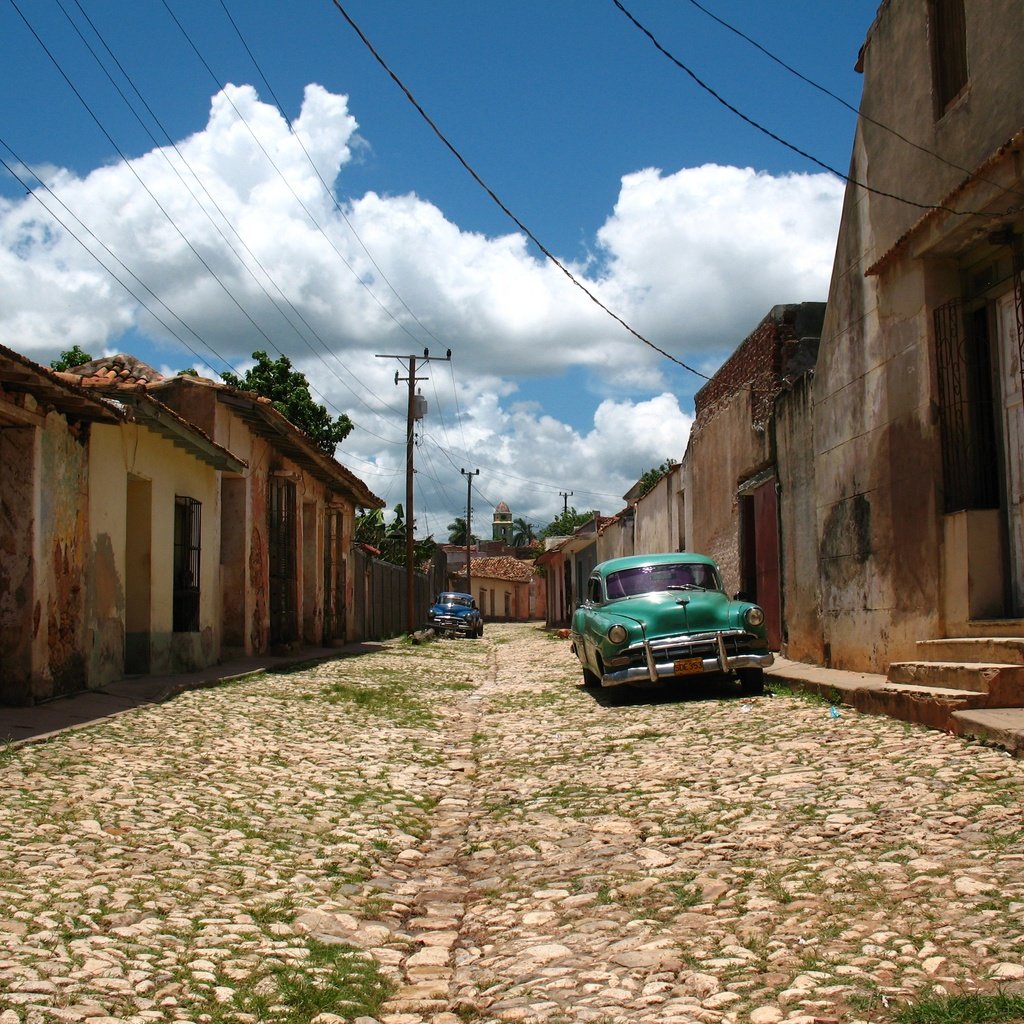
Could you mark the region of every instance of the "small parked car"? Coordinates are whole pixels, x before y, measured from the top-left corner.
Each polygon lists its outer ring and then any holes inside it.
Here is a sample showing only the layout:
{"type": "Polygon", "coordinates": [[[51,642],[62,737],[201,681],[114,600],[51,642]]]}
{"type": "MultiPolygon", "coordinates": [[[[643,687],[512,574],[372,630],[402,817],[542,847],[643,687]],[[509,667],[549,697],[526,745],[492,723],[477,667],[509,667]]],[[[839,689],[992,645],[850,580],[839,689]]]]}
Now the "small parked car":
{"type": "Polygon", "coordinates": [[[589,578],[584,602],[574,612],[570,634],[573,649],[582,666],[585,687],[650,684],[669,681],[684,682],[715,676],[738,678],[744,694],[755,695],[765,692],[763,670],[775,660],[768,648],[764,611],[755,603],[731,597],[725,592],[715,560],[700,554],[684,552],[615,558],[596,565],[589,578]]]}
{"type": "Polygon", "coordinates": [[[481,613],[471,594],[456,592],[441,592],[427,614],[427,626],[442,635],[473,637],[480,638],[483,634],[483,625],[481,613]]]}

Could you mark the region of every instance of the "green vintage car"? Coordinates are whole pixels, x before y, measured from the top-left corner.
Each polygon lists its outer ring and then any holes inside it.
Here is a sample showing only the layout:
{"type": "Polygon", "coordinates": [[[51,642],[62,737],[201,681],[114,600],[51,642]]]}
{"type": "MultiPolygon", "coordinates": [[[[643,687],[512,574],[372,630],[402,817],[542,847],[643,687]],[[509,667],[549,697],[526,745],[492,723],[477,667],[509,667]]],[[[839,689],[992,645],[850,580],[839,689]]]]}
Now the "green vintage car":
{"type": "Polygon", "coordinates": [[[763,669],[774,662],[768,649],[763,610],[751,601],[730,598],[724,589],[716,562],[704,555],[683,552],[616,558],[596,565],[588,581],[585,600],[574,612],[571,631],[573,651],[581,660],[584,686],[638,685],[672,680],[683,681],[710,676],[738,676],[743,693],[753,695],[764,693],[763,669]]]}

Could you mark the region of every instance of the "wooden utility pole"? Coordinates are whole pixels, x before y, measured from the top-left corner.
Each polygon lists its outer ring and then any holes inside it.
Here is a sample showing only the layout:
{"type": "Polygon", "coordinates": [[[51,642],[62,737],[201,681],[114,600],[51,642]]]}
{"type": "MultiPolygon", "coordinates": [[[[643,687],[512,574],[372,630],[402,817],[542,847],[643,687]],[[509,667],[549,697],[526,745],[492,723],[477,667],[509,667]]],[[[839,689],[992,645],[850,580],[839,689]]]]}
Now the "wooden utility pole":
{"type": "Polygon", "coordinates": [[[471,524],[471,498],[473,477],[479,475],[481,470],[469,471],[463,468],[459,472],[467,477],[467,500],[466,523],[466,560],[467,582],[466,592],[471,595],[471,545],[472,541],[471,524]]]}
{"type": "Polygon", "coordinates": [[[560,494],[563,498],[563,514],[567,516],[568,506],[568,498],[572,496],[574,492],[571,491],[567,492],[560,492],[560,494]]]}
{"type": "MultiPolygon", "coordinates": [[[[413,355],[378,354],[376,358],[394,358],[402,362],[408,361],[408,377],[402,378],[397,370],[395,374],[395,386],[401,381],[408,381],[406,476],[406,504],[405,511],[406,533],[406,627],[409,634],[415,631],[414,521],[414,425],[416,418],[416,383],[429,378],[416,376],[417,357],[413,355]]],[[[426,347],[419,362],[426,363],[432,360],[426,347]]],[[[435,357],[450,362],[452,352],[448,349],[445,357],[435,357]]]]}

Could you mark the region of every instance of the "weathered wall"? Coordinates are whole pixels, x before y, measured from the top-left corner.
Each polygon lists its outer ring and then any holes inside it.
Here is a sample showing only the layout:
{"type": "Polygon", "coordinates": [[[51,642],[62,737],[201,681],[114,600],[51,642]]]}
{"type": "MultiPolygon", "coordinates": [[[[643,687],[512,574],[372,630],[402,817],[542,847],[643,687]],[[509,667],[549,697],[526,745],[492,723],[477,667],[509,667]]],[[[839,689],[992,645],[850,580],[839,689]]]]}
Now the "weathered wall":
{"type": "Polygon", "coordinates": [[[653,487],[635,503],[634,552],[645,554],[677,551],[682,549],[684,532],[681,520],[680,490],[682,477],[681,468],[677,463],[653,487]]]}
{"type": "MultiPolygon", "coordinates": [[[[965,1],[970,82],[964,92],[941,117],[935,108],[932,86],[928,0],[895,0],[881,5],[863,55],[864,87],[858,131],[870,156],[870,167],[860,161],[854,178],[869,172],[872,188],[925,203],[938,203],[963,181],[966,169],[974,169],[1022,128],[1021,99],[1024,94],[1024,7],[1019,0],[965,1]],[[908,146],[898,135],[913,139],[920,149],[908,146]],[[942,154],[948,162],[934,158],[927,150],[942,154]]],[[[872,198],[870,218],[876,249],[869,263],[888,250],[923,214],[922,208],[877,194],[872,198]]]]}
{"type": "Polygon", "coordinates": [[[41,621],[35,624],[36,664],[46,664],[45,677],[49,685],[36,693],[36,699],[75,692],[86,687],[85,639],[85,582],[88,547],[89,443],[90,427],[80,424],[68,425],[63,417],[50,413],[39,436],[39,485],[36,579],[41,621]]]}
{"type": "Polygon", "coordinates": [[[34,577],[34,544],[37,498],[36,475],[36,429],[32,427],[4,427],[0,431],[0,577],[0,702],[7,704],[31,704],[34,696],[34,620],[37,601],[34,577]]]}
{"type": "MultiPolygon", "coordinates": [[[[219,577],[220,505],[216,471],[141,424],[129,423],[118,426],[94,426],[90,456],[90,514],[92,551],[89,586],[92,644],[89,653],[89,685],[98,687],[124,674],[127,614],[126,603],[127,572],[140,572],[141,559],[148,546],[149,604],[148,671],[156,673],[190,671],[218,661],[220,653],[220,590],[219,577]],[[173,632],[174,496],[188,496],[201,502],[200,629],[198,635],[173,632]],[[128,562],[129,479],[150,482],[149,538],[133,535],[133,561],[128,562]]],[[[146,528],[135,498],[132,525],[135,531],[146,528]]],[[[135,644],[146,644],[146,638],[133,633],[135,644]]],[[[134,575],[127,590],[134,591],[139,579],[134,575]]]]}
{"type": "Polygon", "coordinates": [[[795,382],[791,390],[783,393],[776,401],[774,422],[781,544],[783,655],[794,660],[820,664],[823,656],[818,568],[817,524],[815,494],[812,375],[805,375],[795,382]]]}
{"type": "Polygon", "coordinates": [[[720,402],[715,417],[692,431],[684,461],[684,478],[689,522],[687,540],[688,549],[713,557],[720,566],[726,589],[733,593],[740,588],[739,516],[737,494],[738,484],[768,464],[770,460],[769,438],[765,430],[755,430],[751,421],[750,391],[738,391],[729,400],[720,402]]]}

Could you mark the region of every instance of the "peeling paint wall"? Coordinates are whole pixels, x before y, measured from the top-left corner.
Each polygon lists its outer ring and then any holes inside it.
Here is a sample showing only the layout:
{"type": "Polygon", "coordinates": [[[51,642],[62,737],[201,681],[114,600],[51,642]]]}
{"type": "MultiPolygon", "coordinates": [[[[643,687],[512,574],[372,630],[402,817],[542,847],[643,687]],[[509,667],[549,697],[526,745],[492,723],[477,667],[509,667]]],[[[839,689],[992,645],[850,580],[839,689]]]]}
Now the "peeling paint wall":
{"type": "Polygon", "coordinates": [[[18,397],[17,410],[23,418],[35,419],[36,425],[9,426],[0,400],[0,703],[28,704],[80,690],[86,686],[85,569],[87,558],[88,428],[68,421],[56,412],[44,415],[30,395],[18,397]]]}
{"type": "Polygon", "coordinates": [[[0,432],[0,702],[7,704],[28,704],[33,702],[33,643],[36,596],[33,571],[34,502],[35,490],[35,429],[31,427],[5,427],[0,432]]]}

